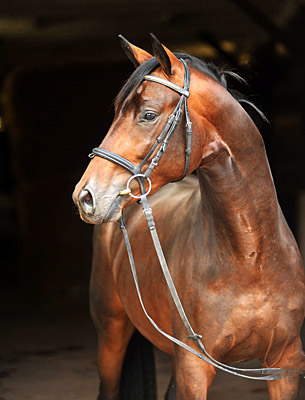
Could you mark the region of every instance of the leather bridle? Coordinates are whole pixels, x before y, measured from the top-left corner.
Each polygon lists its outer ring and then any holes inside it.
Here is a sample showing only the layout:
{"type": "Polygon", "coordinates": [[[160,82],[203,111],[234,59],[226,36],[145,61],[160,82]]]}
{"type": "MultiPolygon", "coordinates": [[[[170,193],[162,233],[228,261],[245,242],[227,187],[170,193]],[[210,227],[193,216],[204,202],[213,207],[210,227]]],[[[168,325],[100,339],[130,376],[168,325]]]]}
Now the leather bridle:
{"type": "Polygon", "coordinates": [[[158,83],[168,87],[180,94],[180,98],[175,108],[169,117],[166,124],[153,145],[139,165],[135,165],[125,158],[106,149],[95,147],[89,155],[90,158],[97,156],[108,160],[128,170],[132,175],[136,177],[139,182],[142,194],[145,193],[144,179],[149,179],[149,177],[154,168],[158,165],[160,159],[166,149],[170,139],[174,132],[181,118],[183,109],[184,108],[186,123],[186,135],[185,166],[183,174],[180,180],[182,180],[187,174],[189,167],[191,152],[192,122],[191,124],[188,110],[187,99],[189,96],[190,74],[189,68],[186,62],[182,59],[180,59],[185,68],[184,83],[184,88],[166,80],[152,75],[145,75],[144,80],[158,83]],[[141,171],[156,150],[159,147],[156,154],[152,159],[148,167],[144,173],[141,171]]]}
{"type": "Polygon", "coordinates": [[[281,368],[271,368],[243,369],[229,366],[218,361],[211,357],[205,348],[201,340],[202,336],[196,333],[193,329],[186,315],[168,268],[166,260],[158,237],[152,212],[148,202],[147,196],[151,188],[151,182],[149,177],[154,168],[158,165],[160,159],[166,149],[170,139],[181,118],[183,107],[186,121],[186,147],[185,166],[183,174],[180,180],[185,177],[189,169],[191,150],[192,126],[189,115],[187,101],[189,96],[190,76],[189,68],[186,62],[182,59],[180,59],[185,69],[184,82],[183,88],[171,82],[155,76],[149,75],[144,76],[144,80],[161,84],[179,93],[181,97],[162,131],[149,151],[138,167],[123,157],[103,148],[94,148],[89,155],[90,158],[98,156],[114,163],[128,170],[132,175],[128,181],[126,189],[119,193],[122,195],[129,194],[134,197],[139,198],[143,209],[159,261],[164,276],[171,296],[182,321],[189,334],[186,339],[192,339],[198,348],[199,351],[178,339],[164,332],[148,314],[143,302],[138,280],[135,264],[126,226],[122,212],[119,222],[122,230],[130,263],[131,269],[139,300],[144,313],[150,322],[157,331],[172,342],[195,355],[215,367],[229,373],[245,378],[259,380],[276,380],[282,377],[281,368]],[[141,191],[141,196],[132,195],[129,186],[132,179],[137,179],[139,183],[141,191]],[[156,154],[152,159],[147,169],[142,173],[142,169],[156,150],[156,154]],[[149,188],[146,192],[145,183],[145,178],[149,184],[149,188]],[[251,373],[259,376],[246,375],[246,373],[251,373]]]}

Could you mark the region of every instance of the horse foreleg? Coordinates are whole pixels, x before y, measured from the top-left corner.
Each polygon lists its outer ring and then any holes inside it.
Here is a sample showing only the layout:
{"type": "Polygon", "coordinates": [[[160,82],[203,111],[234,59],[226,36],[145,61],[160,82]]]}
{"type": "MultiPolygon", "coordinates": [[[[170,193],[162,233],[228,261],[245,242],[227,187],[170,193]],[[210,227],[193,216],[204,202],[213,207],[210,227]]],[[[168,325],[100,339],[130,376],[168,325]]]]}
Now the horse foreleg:
{"type": "Polygon", "coordinates": [[[122,316],[119,318],[104,317],[102,324],[97,326],[98,334],[98,370],[100,378],[100,392],[97,400],[115,400],[119,399],[120,382],[122,367],[126,350],[134,329],[126,316],[122,316]]]}
{"type": "Polygon", "coordinates": [[[268,381],[268,387],[270,400],[297,400],[298,398],[302,376],[305,372],[305,358],[304,354],[302,350],[302,344],[299,338],[289,346],[288,345],[281,356],[280,360],[272,365],[267,366],[278,367],[283,368],[284,373],[282,379],[273,381],[268,381]]]}
{"type": "Polygon", "coordinates": [[[180,349],[176,351],[176,392],[177,400],[184,400],[188,399],[197,400],[206,400],[208,390],[215,376],[216,372],[214,367],[190,353],[188,353],[184,350],[180,349]]]}
{"type": "Polygon", "coordinates": [[[92,267],[90,283],[90,308],[93,321],[97,331],[98,341],[98,371],[101,379],[99,400],[111,400],[118,399],[120,386],[120,381],[123,362],[127,346],[134,330],[134,328],[126,314],[118,293],[113,274],[113,262],[109,254],[109,244],[112,240],[112,231],[115,225],[96,225],[94,230],[92,267]]]}

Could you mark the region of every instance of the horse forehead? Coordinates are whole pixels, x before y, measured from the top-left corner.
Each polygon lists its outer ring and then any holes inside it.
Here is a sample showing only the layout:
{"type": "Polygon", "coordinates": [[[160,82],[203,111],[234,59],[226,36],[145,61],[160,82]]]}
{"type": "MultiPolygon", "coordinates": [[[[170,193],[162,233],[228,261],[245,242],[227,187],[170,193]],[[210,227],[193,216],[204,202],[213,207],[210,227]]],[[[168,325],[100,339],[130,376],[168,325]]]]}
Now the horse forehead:
{"type": "Polygon", "coordinates": [[[175,95],[175,93],[170,89],[163,87],[159,84],[146,84],[149,82],[145,82],[143,84],[127,97],[122,106],[116,113],[117,115],[115,119],[122,117],[126,118],[128,114],[132,115],[138,110],[146,105],[157,109],[167,107],[165,106],[172,107],[173,104],[179,100],[179,96],[175,95]]]}
{"type": "Polygon", "coordinates": [[[167,105],[165,104],[171,105],[172,102],[178,102],[180,95],[173,90],[159,83],[153,82],[144,81],[136,90],[136,96],[138,96],[138,99],[142,104],[146,102],[149,103],[149,102],[161,105],[167,105]]]}

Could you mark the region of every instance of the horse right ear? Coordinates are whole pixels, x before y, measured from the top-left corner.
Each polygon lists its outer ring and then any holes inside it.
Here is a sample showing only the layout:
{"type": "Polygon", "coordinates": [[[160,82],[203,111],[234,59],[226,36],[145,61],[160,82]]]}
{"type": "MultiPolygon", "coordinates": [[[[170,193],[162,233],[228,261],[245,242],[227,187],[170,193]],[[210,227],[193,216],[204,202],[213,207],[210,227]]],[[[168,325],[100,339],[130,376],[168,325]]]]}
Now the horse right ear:
{"type": "Polygon", "coordinates": [[[152,55],[136,46],[132,45],[128,40],[121,35],[119,35],[120,42],[123,49],[127,56],[134,65],[136,68],[141,64],[142,64],[153,57],[152,55]]]}

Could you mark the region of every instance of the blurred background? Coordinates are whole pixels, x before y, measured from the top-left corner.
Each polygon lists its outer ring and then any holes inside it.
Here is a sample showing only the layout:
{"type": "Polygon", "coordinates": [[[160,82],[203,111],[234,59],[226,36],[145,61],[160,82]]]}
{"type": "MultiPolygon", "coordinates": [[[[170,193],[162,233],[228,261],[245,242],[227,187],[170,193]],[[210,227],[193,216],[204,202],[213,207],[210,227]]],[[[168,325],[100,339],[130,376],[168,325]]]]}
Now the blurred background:
{"type": "Polygon", "coordinates": [[[111,122],[113,114],[112,102],[118,91],[133,69],[119,45],[117,35],[121,33],[133,43],[151,52],[149,32],[154,32],[165,45],[173,50],[182,50],[233,70],[248,80],[249,87],[238,87],[266,113],[271,125],[257,121],[264,138],[281,205],[288,222],[304,253],[305,247],[305,187],[304,176],[305,156],[304,75],[305,59],[305,0],[154,0],[149,1],[137,0],[11,0],[0,4],[0,91],[1,95],[0,124],[0,250],[2,305],[60,307],[87,304],[88,279],[90,268],[92,227],[81,222],[71,200],[72,191],[88,163],[87,155],[93,147],[100,143],[111,122]]]}
{"type": "Polygon", "coordinates": [[[149,32],[153,32],[171,50],[182,50],[235,71],[247,80],[250,85],[238,88],[263,110],[270,122],[256,121],[264,138],[281,206],[304,255],[305,251],[305,117],[304,113],[305,97],[305,0],[299,0],[26,0],[11,0],[0,2],[0,267],[0,314],[12,321],[19,321],[20,315],[43,315],[43,320],[36,319],[34,326],[26,322],[21,329],[8,323],[5,337],[18,330],[22,341],[21,331],[27,326],[27,337],[41,328],[41,322],[62,311],[68,311],[71,318],[83,310],[88,317],[88,284],[90,271],[92,227],[81,222],[70,197],[88,162],[87,154],[102,141],[113,117],[113,99],[133,69],[119,45],[118,34],[122,34],[131,42],[151,52],[149,32]]]}

